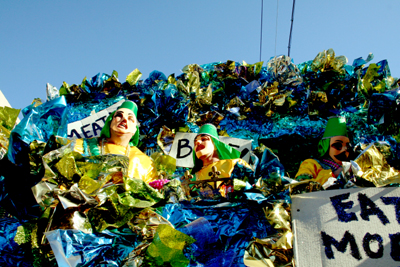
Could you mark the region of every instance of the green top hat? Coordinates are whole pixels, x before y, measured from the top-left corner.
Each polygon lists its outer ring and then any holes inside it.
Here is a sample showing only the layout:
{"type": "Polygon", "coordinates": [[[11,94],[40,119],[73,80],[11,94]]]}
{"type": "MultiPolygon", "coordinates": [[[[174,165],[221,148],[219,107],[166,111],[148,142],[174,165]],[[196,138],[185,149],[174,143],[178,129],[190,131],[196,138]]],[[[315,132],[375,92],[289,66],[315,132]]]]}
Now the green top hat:
{"type": "Polygon", "coordinates": [[[344,117],[330,117],[328,120],[323,137],[319,142],[318,147],[318,151],[321,157],[325,155],[329,148],[330,142],[330,138],[337,136],[344,136],[348,137],[347,131],[346,120],[344,117]]]}
{"type": "MultiPolygon", "coordinates": [[[[122,108],[126,108],[132,111],[137,119],[137,116],[138,108],[135,102],[127,100],[128,101],[123,102],[117,109],[117,110],[109,114],[101,131],[100,136],[101,137],[109,138],[111,137],[110,128],[110,124],[116,111],[122,108]]],[[[136,131],[129,143],[130,146],[137,146],[139,141],[139,128],[140,127],[136,126],[136,131]]]]}
{"type": "MultiPolygon", "coordinates": [[[[200,129],[196,137],[201,134],[206,134],[210,136],[214,144],[217,151],[218,156],[220,160],[231,159],[235,159],[240,158],[240,152],[232,147],[220,141],[219,138],[216,127],[214,125],[210,124],[204,124],[200,129]]],[[[194,149],[193,152],[194,168],[192,169],[192,173],[195,173],[200,170],[203,166],[203,162],[199,159],[197,158],[194,149]]]]}

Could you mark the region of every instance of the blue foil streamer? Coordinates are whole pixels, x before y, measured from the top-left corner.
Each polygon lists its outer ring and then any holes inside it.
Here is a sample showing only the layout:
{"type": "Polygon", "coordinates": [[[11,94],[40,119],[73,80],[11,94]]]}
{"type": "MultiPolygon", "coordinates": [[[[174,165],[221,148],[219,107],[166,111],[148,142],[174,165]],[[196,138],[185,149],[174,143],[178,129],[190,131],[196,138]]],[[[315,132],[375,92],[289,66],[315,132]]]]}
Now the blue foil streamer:
{"type": "Polygon", "coordinates": [[[100,233],[90,234],[84,233],[78,230],[60,230],[60,229],[45,233],[55,255],[59,267],[82,266],[99,266],[99,264],[106,266],[121,266],[122,260],[126,258],[133,249],[139,244],[137,235],[131,232],[118,232],[117,230],[113,232],[106,230],[100,233]]]}
{"type": "Polygon", "coordinates": [[[197,205],[188,203],[168,204],[163,208],[162,216],[167,219],[179,230],[183,227],[199,218],[204,218],[209,222],[217,240],[211,244],[209,240],[203,240],[195,242],[194,246],[200,244],[208,244],[208,246],[200,249],[198,246],[189,250],[191,255],[191,264],[188,266],[244,266],[243,261],[244,249],[253,237],[263,238],[275,232],[266,219],[261,206],[254,202],[242,203],[228,203],[216,205],[197,205]]]}
{"type": "Polygon", "coordinates": [[[47,102],[37,107],[31,109],[29,113],[23,119],[12,131],[10,137],[10,143],[7,155],[9,160],[16,164],[20,164],[20,162],[16,162],[16,154],[20,151],[22,151],[24,146],[29,145],[32,141],[37,140],[47,142],[52,134],[63,137],[67,137],[67,119],[65,113],[67,104],[64,96],[47,102]]]}

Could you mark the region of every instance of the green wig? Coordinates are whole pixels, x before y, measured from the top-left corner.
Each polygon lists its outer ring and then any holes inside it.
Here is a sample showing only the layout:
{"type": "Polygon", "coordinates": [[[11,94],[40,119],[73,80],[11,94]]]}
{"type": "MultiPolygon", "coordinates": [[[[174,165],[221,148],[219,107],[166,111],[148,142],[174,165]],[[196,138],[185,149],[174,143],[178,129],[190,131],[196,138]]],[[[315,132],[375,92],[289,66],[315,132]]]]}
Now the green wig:
{"type": "MultiPolygon", "coordinates": [[[[106,138],[110,138],[111,136],[110,129],[110,125],[114,115],[116,111],[122,108],[126,108],[132,111],[134,114],[137,121],[137,116],[138,108],[135,102],[127,100],[128,101],[123,102],[117,109],[117,110],[111,113],[110,113],[105,122],[105,124],[101,131],[100,136],[101,137],[106,138]]],[[[130,140],[129,145],[132,146],[137,146],[139,141],[139,128],[140,127],[136,126],[136,131],[132,138],[130,140]]]]}
{"type": "MultiPolygon", "coordinates": [[[[216,127],[214,125],[210,124],[204,124],[200,129],[196,137],[201,134],[205,134],[210,136],[217,151],[218,156],[220,160],[231,159],[235,159],[240,158],[240,152],[232,147],[220,141],[219,138],[216,127]]],[[[193,156],[194,166],[192,170],[192,174],[196,173],[198,171],[203,167],[203,163],[202,160],[198,159],[196,156],[194,149],[193,150],[193,156]]]]}

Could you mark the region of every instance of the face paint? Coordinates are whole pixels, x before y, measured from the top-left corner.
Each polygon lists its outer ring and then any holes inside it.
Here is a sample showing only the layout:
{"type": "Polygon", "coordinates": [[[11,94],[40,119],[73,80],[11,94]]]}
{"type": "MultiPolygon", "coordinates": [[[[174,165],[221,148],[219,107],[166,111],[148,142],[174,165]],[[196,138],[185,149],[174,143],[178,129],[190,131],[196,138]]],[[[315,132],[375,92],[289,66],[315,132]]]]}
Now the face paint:
{"type": "Polygon", "coordinates": [[[335,158],[340,161],[347,161],[348,159],[348,155],[349,153],[345,151],[337,155],[335,155],[335,158]]]}
{"type": "Polygon", "coordinates": [[[344,161],[348,160],[348,159],[350,152],[350,141],[348,137],[342,136],[336,136],[331,138],[330,142],[329,155],[335,162],[341,165],[343,160],[344,161]]]}
{"type": "Polygon", "coordinates": [[[110,131],[120,135],[125,135],[125,134],[133,136],[136,132],[137,128],[137,121],[136,117],[133,112],[129,109],[125,108],[121,108],[116,111],[110,124],[110,131]]]}
{"type": "Polygon", "coordinates": [[[213,153],[214,155],[215,148],[213,143],[211,137],[205,134],[201,134],[196,137],[194,144],[194,146],[196,157],[200,159],[206,157],[212,157],[213,153]]]}

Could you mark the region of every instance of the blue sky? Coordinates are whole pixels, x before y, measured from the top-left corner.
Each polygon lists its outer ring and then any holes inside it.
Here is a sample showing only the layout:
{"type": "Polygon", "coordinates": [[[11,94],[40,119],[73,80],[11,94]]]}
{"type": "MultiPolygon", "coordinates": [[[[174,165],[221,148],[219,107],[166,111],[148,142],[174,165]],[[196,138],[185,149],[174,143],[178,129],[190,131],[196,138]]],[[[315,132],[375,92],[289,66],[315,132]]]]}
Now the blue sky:
{"type": "MultiPolygon", "coordinates": [[[[92,0],[82,1],[75,0],[61,1],[18,1],[0,0],[0,89],[13,107],[21,109],[30,104],[34,98],[46,99],[46,82],[60,89],[63,81],[69,84],[80,84],[84,77],[90,78],[99,73],[111,74],[113,70],[117,70],[121,83],[131,71],[137,68],[143,73],[142,79],[146,79],[151,71],[158,70],[168,76],[173,73],[179,75],[184,66],[192,63],[203,64],[230,60],[251,63],[260,62],[261,0],[204,0],[200,1],[184,0],[161,1],[157,0],[115,1],[92,0]]],[[[296,64],[313,59],[321,51],[333,48],[337,55],[347,56],[350,66],[354,59],[360,57],[366,58],[370,52],[376,57],[369,63],[375,63],[387,58],[393,77],[400,77],[399,36],[398,32],[400,1],[394,0],[377,1],[369,0],[340,0],[330,1],[296,0],[290,56],[296,64]]],[[[270,57],[287,53],[293,0],[264,0],[261,60],[266,64],[270,57]]]]}

